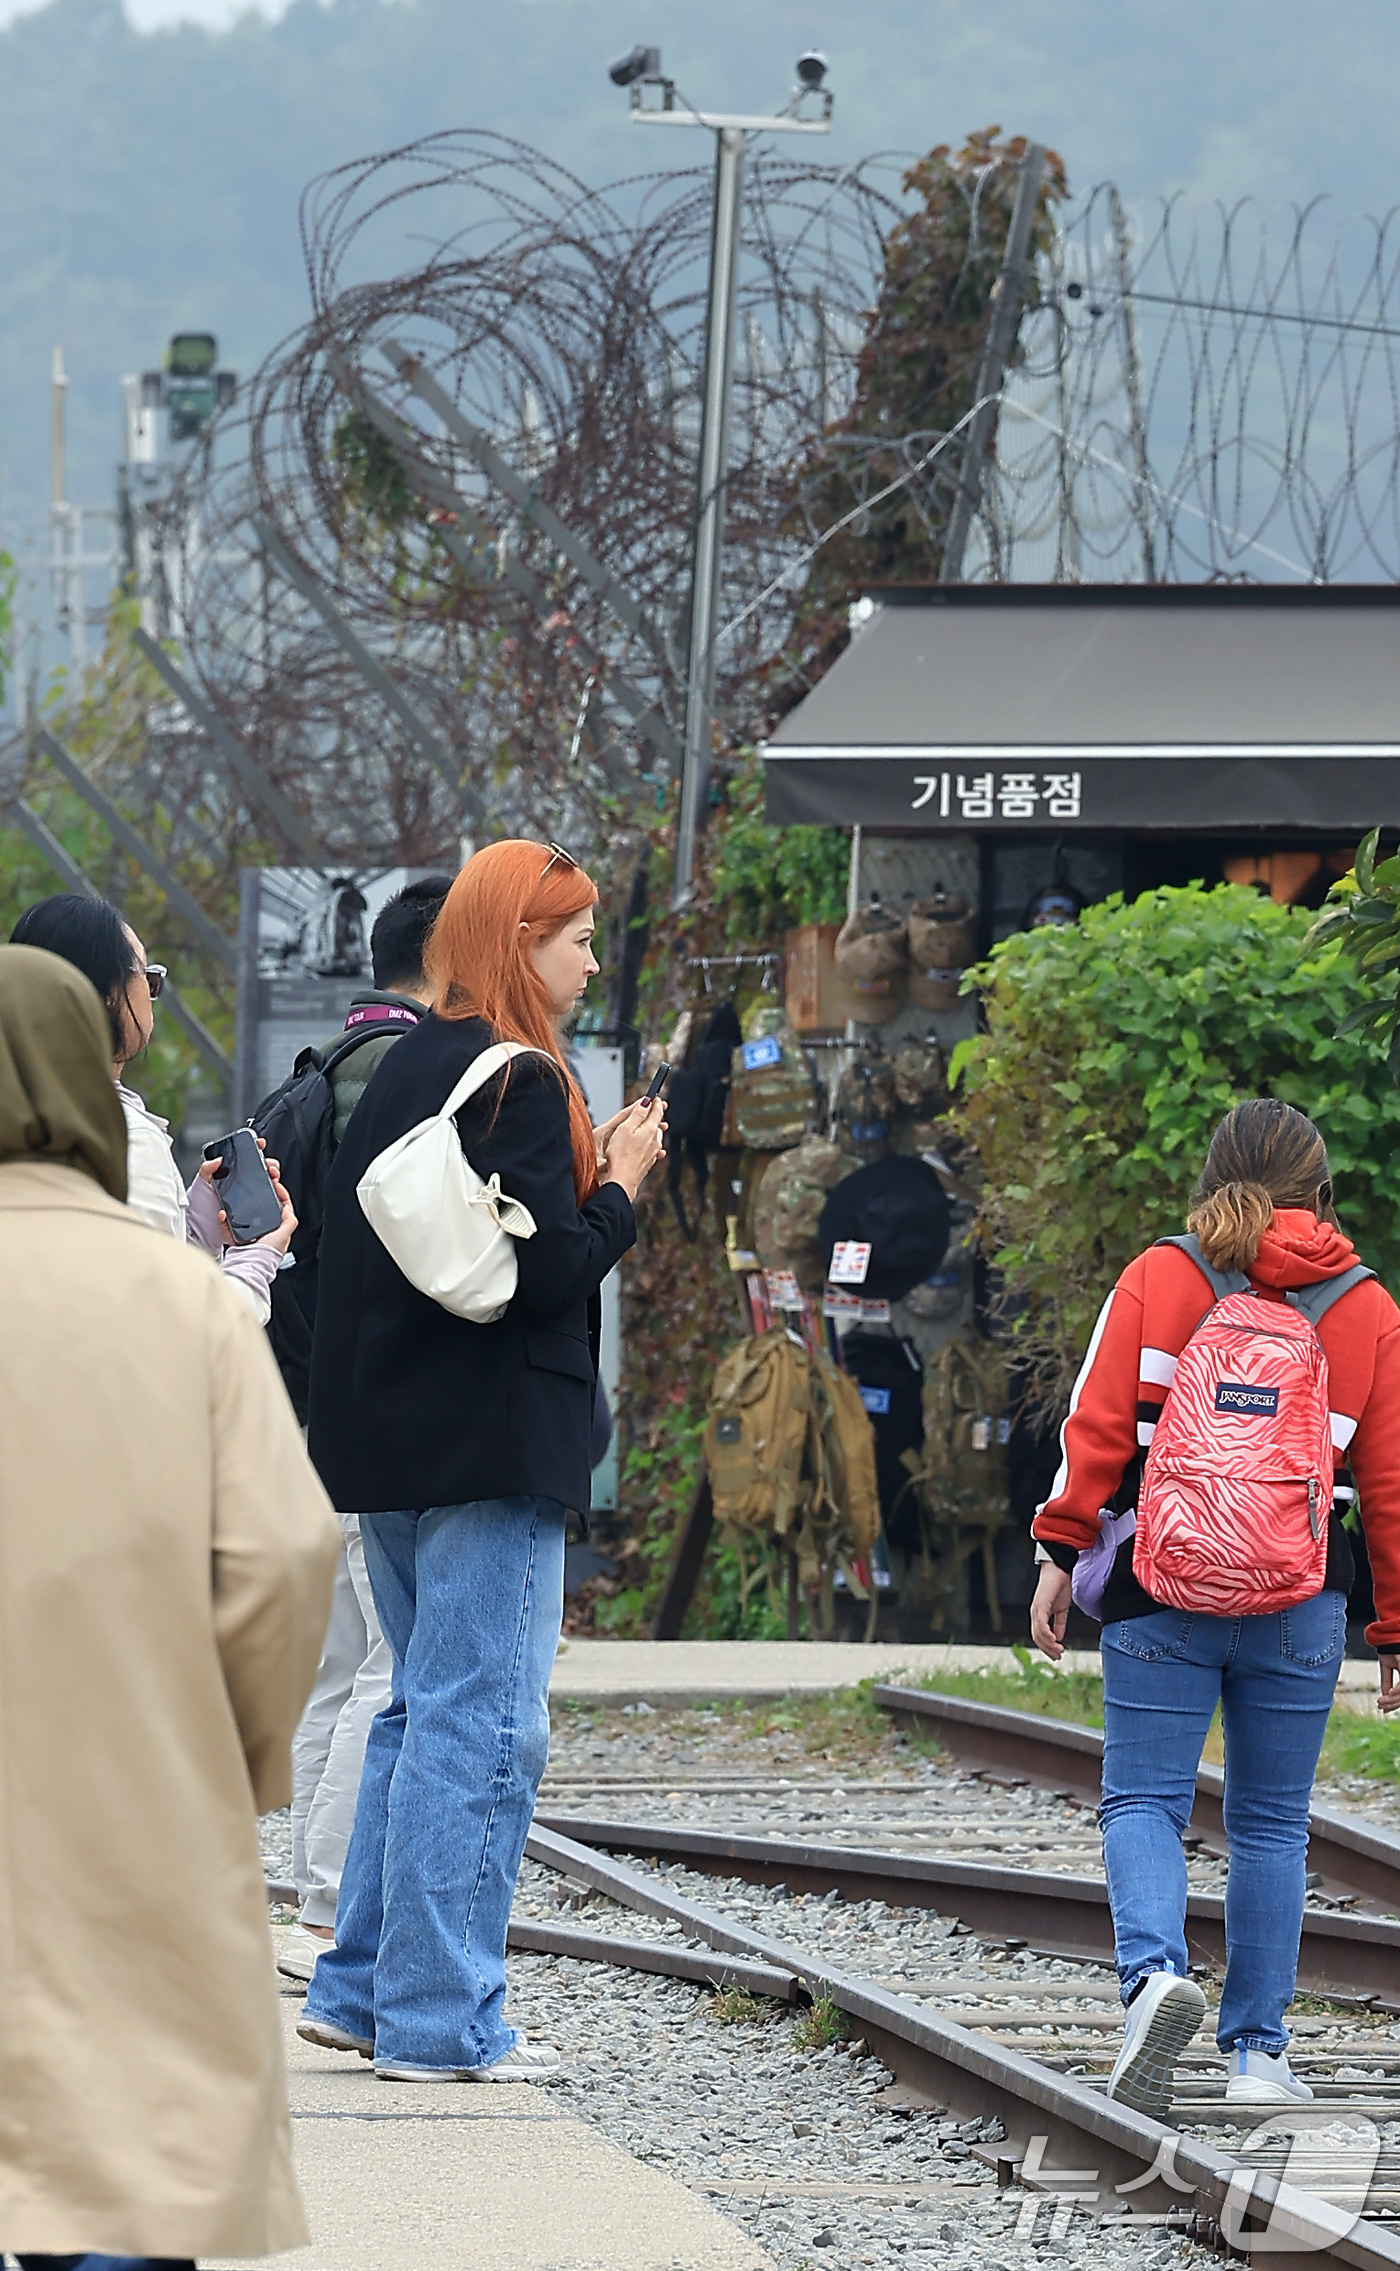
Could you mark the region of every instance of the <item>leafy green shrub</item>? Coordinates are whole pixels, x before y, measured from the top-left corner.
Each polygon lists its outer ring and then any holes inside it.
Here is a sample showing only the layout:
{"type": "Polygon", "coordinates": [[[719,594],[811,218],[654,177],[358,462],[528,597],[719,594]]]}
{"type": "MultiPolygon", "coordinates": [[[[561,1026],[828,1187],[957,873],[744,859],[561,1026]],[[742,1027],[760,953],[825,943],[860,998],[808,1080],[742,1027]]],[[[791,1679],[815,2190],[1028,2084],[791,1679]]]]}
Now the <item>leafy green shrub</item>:
{"type": "Polygon", "coordinates": [[[709,875],[713,906],[724,922],[725,943],[771,943],[783,929],[808,923],[840,921],[845,916],[850,837],[844,829],[811,825],[778,828],[765,823],[763,773],[755,751],[747,750],[729,779],[727,816],[718,835],[709,875]]]}
{"type": "Polygon", "coordinates": [[[1388,1041],[1387,1061],[1393,1076],[1400,1080],[1400,1002],[1397,998],[1396,975],[1400,967],[1400,855],[1377,862],[1380,831],[1376,828],[1360,844],[1353,869],[1331,888],[1327,906],[1309,931],[1309,946],[1331,943],[1343,949],[1355,963],[1362,978],[1369,981],[1366,999],[1351,1011],[1340,1030],[1343,1034],[1359,1030],[1388,1041]]]}
{"type": "Polygon", "coordinates": [[[1215,1123],[1238,1099],[1259,1093],[1277,1096],[1310,1114],[1327,1140],[1342,1225],[1386,1282],[1400,1282],[1400,1094],[1388,1075],[1384,1045],[1369,1037],[1338,1038],[1338,1030],[1370,997],[1370,988],[1333,939],[1305,943],[1310,915],[1274,905],[1245,886],[1191,886],[1091,906],[1076,926],[1020,933],[998,946],[975,976],[984,998],[986,1031],[954,1052],[960,1131],[979,1157],[986,1180],[980,1222],[1029,1371],[1046,1401],[1062,1406],[1103,1297],[1131,1256],[1159,1235],[1179,1230],[1215,1123]]]}

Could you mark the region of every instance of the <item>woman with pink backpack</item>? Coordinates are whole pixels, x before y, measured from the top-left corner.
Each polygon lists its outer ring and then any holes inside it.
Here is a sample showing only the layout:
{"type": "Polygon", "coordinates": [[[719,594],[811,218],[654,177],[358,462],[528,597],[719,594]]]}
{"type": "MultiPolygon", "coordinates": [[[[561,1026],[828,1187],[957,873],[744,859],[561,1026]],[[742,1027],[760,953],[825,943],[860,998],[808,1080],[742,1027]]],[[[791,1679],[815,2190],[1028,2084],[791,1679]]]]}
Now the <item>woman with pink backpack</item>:
{"type": "Polygon", "coordinates": [[[1070,1401],[1056,1483],[1032,1525],[1042,1567],[1030,1619],[1036,1645],[1059,1659],[1071,1600],[1102,1620],[1105,1738],[1100,1819],[1126,2029],[1107,2094],[1154,2116],[1169,2108],[1175,2062],[1199,2026],[1206,1999],[1188,1975],[1184,1847],[1202,1745],[1216,1705],[1222,1709],[1226,1755],[1227,1964],[1216,2037],[1229,2062],[1226,2099],[1245,2105],[1291,2104],[1312,2094],[1289,2070],[1284,2014],[1295,1992],[1312,1784],[1346,1639],[1346,1604],[1355,1569],[1341,1515],[1359,1492],[1377,1606],[1366,1636],[1380,1656],[1380,1709],[1400,1709],[1400,1311],[1338,1227],[1323,1137],[1303,1113],[1267,1097],[1238,1104],[1216,1128],[1183,1237],[1159,1241],[1129,1264],[1102,1309],[1070,1401]]]}

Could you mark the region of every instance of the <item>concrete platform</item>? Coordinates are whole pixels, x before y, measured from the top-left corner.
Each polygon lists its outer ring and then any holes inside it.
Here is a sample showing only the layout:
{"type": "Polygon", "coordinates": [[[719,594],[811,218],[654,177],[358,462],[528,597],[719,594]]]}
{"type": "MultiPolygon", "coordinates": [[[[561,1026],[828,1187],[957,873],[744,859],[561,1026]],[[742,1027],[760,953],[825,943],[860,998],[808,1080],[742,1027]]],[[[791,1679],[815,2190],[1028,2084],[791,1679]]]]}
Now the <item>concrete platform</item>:
{"type": "MultiPolygon", "coordinates": [[[[940,1644],[918,1645],[803,1642],[646,1641],[570,1639],[561,1643],[551,1682],[551,1699],[614,1706],[642,1700],[653,1706],[678,1708],[720,1701],[768,1701],[794,1695],[828,1693],[872,1677],[886,1679],[989,1668],[1015,1675],[1019,1667],[1010,1647],[940,1644]]],[[[1370,1712],[1378,1689],[1378,1667],[1373,1660],[1347,1659],[1342,1665],[1337,1700],[1344,1707],[1370,1712]]],[[[1070,1651],[1062,1660],[1063,1669],[1099,1674],[1100,1658],[1096,1651],[1070,1651]]]]}
{"type": "MultiPolygon", "coordinates": [[[[590,2124],[555,2110],[548,2087],[533,2085],[401,2085],[379,2082],[363,2061],[315,2049],[293,2033],[302,1998],[283,1997],[295,2158],[313,2235],[310,2248],[256,2260],[292,2271],[775,2271],[770,2256],[684,2184],[629,2155],[590,2124]]],[[[235,2271],[228,2262],[203,2266],[201,2271],[235,2271]]]]}

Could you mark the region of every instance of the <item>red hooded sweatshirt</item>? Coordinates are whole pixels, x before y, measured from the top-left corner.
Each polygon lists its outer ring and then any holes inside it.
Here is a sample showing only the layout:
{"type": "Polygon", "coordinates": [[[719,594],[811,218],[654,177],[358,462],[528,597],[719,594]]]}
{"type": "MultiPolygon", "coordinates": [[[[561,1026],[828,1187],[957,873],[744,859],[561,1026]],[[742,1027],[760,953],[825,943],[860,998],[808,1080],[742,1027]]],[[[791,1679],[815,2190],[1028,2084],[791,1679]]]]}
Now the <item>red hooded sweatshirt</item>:
{"type": "MultiPolygon", "coordinates": [[[[1061,1433],[1062,1461],[1049,1497],[1037,1514],[1031,1530],[1060,1563],[1097,1541],[1100,1509],[1115,1500],[1124,1509],[1134,1501],[1140,1461],[1151,1441],[1181,1351],[1200,1321],[1209,1298],[1202,1272],[1180,1248],[1161,1245],[1142,1253],[1125,1269],[1099,1315],[1061,1433]]],[[[1322,1319],[1318,1335],[1327,1361],[1333,1439],[1338,1461],[1337,1500],[1349,1504],[1354,1476],[1374,1582],[1376,1617],[1365,1636],[1377,1649],[1400,1650],[1400,1309],[1376,1279],[1367,1279],[1340,1298],[1322,1319]]],[[[1359,1259],[1349,1239],[1305,1210],[1277,1210],[1249,1275],[1254,1290],[1266,1299],[1282,1300],[1286,1291],[1339,1275],[1359,1259]]],[[[1333,1536],[1327,1582],[1333,1583],[1341,1541],[1333,1536]]],[[[1154,1605],[1140,1594],[1142,1611],[1154,1605]]]]}

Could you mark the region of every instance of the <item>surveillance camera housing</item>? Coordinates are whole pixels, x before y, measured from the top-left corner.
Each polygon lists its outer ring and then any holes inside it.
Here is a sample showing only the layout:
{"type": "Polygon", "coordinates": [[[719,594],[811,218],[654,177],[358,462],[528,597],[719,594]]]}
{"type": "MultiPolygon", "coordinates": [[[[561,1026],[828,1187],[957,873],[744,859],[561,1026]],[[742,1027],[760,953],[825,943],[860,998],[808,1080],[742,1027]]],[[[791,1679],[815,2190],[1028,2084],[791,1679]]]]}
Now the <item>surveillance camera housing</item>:
{"type": "Polygon", "coordinates": [[[660,48],[637,44],[625,55],[614,61],[609,68],[609,76],[613,84],[623,88],[643,79],[656,79],[660,77],[660,48]]]}
{"type": "Polygon", "coordinates": [[[798,78],[805,89],[814,90],[821,87],[828,68],[828,60],[823,52],[812,50],[804,53],[798,60],[796,68],[798,78]]]}

